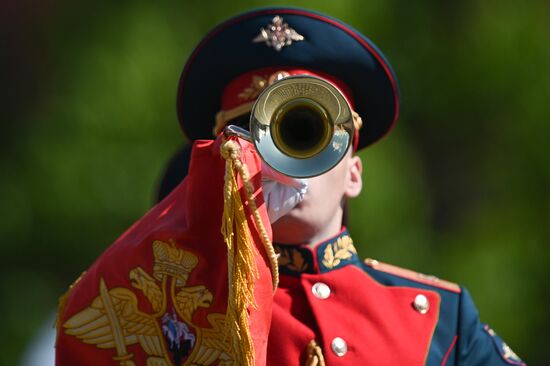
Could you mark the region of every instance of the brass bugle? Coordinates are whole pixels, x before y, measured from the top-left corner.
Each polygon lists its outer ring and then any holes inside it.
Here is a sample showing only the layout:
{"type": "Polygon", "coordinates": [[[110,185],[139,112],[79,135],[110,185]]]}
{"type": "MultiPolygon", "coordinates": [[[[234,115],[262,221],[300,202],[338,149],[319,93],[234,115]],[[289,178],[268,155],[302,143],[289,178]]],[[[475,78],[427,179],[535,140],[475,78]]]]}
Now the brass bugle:
{"type": "Polygon", "coordinates": [[[287,176],[298,178],[305,178],[320,175],[331,169],[340,162],[352,144],[354,129],[351,107],[340,91],[330,83],[320,78],[307,75],[287,77],[275,82],[261,93],[252,108],[250,119],[249,131],[230,124],[223,132],[227,135],[238,136],[253,142],[260,156],[269,166],[287,176]]]}

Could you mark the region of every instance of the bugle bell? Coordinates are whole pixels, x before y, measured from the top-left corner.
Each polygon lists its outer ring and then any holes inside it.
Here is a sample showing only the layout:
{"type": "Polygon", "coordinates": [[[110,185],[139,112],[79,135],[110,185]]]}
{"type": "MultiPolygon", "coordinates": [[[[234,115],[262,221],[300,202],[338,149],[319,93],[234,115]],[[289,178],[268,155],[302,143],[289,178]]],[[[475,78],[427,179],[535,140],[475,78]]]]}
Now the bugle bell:
{"type": "MultiPolygon", "coordinates": [[[[284,78],[267,87],[259,96],[252,108],[250,119],[249,138],[264,161],[274,169],[288,176],[299,178],[313,177],[322,174],[337,165],[349,149],[353,138],[354,128],[351,108],[342,93],[330,83],[320,78],[307,75],[298,75],[284,78]]],[[[233,126],[228,126],[226,133],[239,135],[246,138],[241,131],[233,126]]]]}

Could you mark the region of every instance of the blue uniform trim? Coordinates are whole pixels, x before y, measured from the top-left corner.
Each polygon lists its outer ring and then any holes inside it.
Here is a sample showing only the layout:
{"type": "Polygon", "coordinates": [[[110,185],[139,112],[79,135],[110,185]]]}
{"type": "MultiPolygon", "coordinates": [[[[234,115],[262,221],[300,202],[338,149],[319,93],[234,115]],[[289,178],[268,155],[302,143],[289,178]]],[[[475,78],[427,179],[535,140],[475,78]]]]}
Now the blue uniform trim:
{"type": "MultiPolygon", "coordinates": [[[[411,287],[433,291],[438,293],[441,299],[439,317],[427,357],[426,365],[440,365],[446,354],[452,344],[457,333],[457,321],[459,309],[459,300],[460,294],[433,286],[418,282],[374,269],[364,264],[360,264],[363,270],[378,282],[386,286],[390,286],[411,287]]],[[[448,357],[448,364],[453,364],[454,354],[454,349],[448,357]]]]}
{"type": "Polygon", "coordinates": [[[524,362],[491,329],[480,321],[478,312],[468,291],[464,288],[458,293],[405,278],[389,273],[383,272],[362,264],[361,266],[367,274],[380,283],[386,286],[397,286],[410,287],[435,291],[440,295],[441,299],[439,320],[434,333],[428,354],[426,365],[431,366],[455,365],[460,366],[503,366],[507,365],[526,366],[524,362]]]}
{"type": "Polygon", "coordinates": [[[456,365],[465,366],[486,366],[525,365],[525,363],[506,345],[502,341],[493,331],[480,321],[478,312],[468,291],[464,289],[460,301],[459,327],[458,332],[459,336],[457,344],[457,361],[456,365]]]}

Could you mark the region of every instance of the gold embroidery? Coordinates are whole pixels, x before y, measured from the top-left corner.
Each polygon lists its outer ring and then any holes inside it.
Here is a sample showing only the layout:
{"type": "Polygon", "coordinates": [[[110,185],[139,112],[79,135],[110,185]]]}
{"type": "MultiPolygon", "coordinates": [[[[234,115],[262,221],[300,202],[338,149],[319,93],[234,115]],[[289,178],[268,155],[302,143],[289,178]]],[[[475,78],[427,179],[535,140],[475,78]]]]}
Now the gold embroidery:
{"type": "Polygon", "coordinates": [[[347,260],[353,257],[353,255],[357,253],[352,241],[351,237],[346,235],[337,239],[337,241],[333,243],[328,244],[325,248],[322,262],[325,267],[331,269],[339,265],[343,260],[347,260]]]}
{"type": "Polygon", "coordinates": [[[242,100],[251,100],[256,99],[257,96],[264,90],[267,85],[268,81],[266,78],[260,76],[254,75],[252,79],[252,83],[246,88],[237,95],[242,100]]]}
{"type": "Polygon", "coordinates": [[[256,36],[253,40],[254,43],[264,43],[269,47],[273,47],[276,51],[280,51],[284,47],[290,46],[294,42],[303,41],[304,37],[286,23],[281,16],[276,15],[272,20],[272,23],[260,29],[260,34],[256,36]]]}
{"type": "Polygon", "coordinates": [[[145,296],[154,312],[150,315],[139,309],[137,296],[129,289],[120,287],[109,289],[103,278],[100,279],[99,294],[92,302],[90,306],[68,319],[63,326],[66,334],[77,337],[85,343],[94,345],[99,348],[108,349],[115,348],[116,356],[112,358],[122,366],[135,366],[132,353],[128,352],[127,347],[138,343],[148,356],[146,366],[167,366],[175,364],[170,357],[159,320],[163,321],[171,315],[166,312],[167,296],[171,297],[176,315],[185,322],[180,326],[193,328],[195,334],[190,352],[182,365],[210,365],[217,362],[224,365],[235,365],[235,359],[231,343],[224,337],[225,315],[211,312],[207,317],[210,328],[201,328],[194,323],[193,315],[197,308],[209,308],[213,301],[213,294],[203,285],[185,287],[190,274],[199,261],[194,254],[162,241],[156,241],[152,244],[155,261],[152,277],[140,267],[132,269],[129,274],[131,285],[145,296]]]}
{"type": "Polygon", "coordinates": [[[237,95],[242,100],[247,101],[256,99],[263,90],[277,81],[281,80],[286,77],[291,76],[287,71],[278,71],[268,76],[264,77],[256,75],[252,76],[252,83],[237,95]]]}
{"type": "Polygon", "coordinates": [[[283,248],[279,248],[279,253],[278,262],[279,266],[285,267],[291,271],[300,272],[305,272],[308,266],[308,262],[304,259],[303,255],[299,250],[283,248]]]}
{"type": "Polygon", "coordinates": [[[142,268],[138,267],[130,271],[129,276],[132,286],[137,289],[141,290],[146,297],[149,301],[153,309],[156,313],[160,313],[164,312],[163,305],[164,301],[163,300],[164,295],[161,289],[155,281],[153,277],[147,274],[142,268]]]}

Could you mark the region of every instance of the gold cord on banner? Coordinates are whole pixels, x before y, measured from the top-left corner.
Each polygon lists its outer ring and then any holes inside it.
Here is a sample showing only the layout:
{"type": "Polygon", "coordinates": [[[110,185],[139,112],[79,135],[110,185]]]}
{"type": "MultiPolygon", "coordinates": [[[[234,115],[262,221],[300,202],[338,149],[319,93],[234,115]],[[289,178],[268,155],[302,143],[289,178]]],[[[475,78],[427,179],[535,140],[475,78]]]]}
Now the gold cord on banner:
{"type": "Polygon", "coordinates": [[[224,210],[221,231],[228,249],[228,273],[229,285],[228,302],[226,318],[226,334],[231,339],[238,364],[246,366],[254,366],[254,347],[248,322],[248,307],[255,308],[256,304],[254,296],[254,284],[258,276],[258,272],[255,261],[255,250],[240,194],[237,179],[237,173],[241,176],[245,189],[247,201],[264,247],[270,261],[273,285],[273,290],[277,289],[278,279],[278,267],[276,254],[262,222],[253,196],[254,191],[246,164],[241,163],[240,155],[241,151],[238,142],[227,140],[221,144],[221,155],[226,161],[224,196],[224,210]]]}

